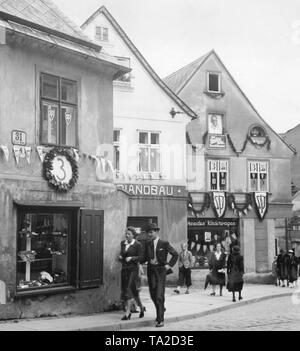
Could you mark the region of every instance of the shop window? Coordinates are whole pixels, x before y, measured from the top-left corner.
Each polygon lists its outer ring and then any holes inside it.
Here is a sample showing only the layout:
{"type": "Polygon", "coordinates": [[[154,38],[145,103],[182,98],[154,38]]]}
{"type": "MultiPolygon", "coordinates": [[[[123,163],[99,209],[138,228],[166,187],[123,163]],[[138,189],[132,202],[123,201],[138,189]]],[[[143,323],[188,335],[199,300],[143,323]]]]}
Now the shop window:
{"type": "Polygon", "coordinates": [[[208,160],[208,186],[209,190],[214,191],[227,191],[228,189],[228,181],[229,165],[227,160],[208,160]]]}
{"type": "Polygon", "coordinates": [[[95,38],[97,41],[101,41],[108,42],[108,28],[99,26],[96,26],[95,31],[95,38]]]}
{"type": "Polygon", "coordinates": [[[120,171],[120,130],[114,130],[113,133],[113,147],[114,151],[113,164],[114,168],[116,171],[120,171]]]}
{"type": "Polygon", "coordinates": [[[220,73],[216,73],[208,72],[207,75],[207,86],[208,92],[218,93],[221,92],[221,88],[220,83],[221,77],[220,73]]]}
{"type": "Polygon", "coordinates": [[[268,174],[268,162],[253,161],[249,161],[248,164],[249,189],[249,191],[256,192],[256,191],[267,192],[268,190],[268,183],[269,179],[268,174]]]}
{"type": "Polygon", "coordinates": [[[80,210],[80,227],[77,226],[79,209],[73,209],[23,206],[19,206],[18,211],[17,254],[17,295],[43,293],[59,289],[99,287],[103,282],[103,222],[104,212],[100,210],[80,210]]]}
{"type": "Polygon", "coordinates": [[[139,172],[146,173],[160,173],[160,134],[153,132],[139,132],[139,172]]]}
{"type": "Polygon", "coordinates": [[[217,222],[213,219],[204,219],[202,220],[189,218],[188,221],[188,247],[195,259],[194,268],[199,269],[203,268],[207,269],[209,265],[209,260],[212,253],[216,248],[217,243],[221,243],[222,251],[228,256],[232,251],[233,246],[240,245],[240,237],[238,229],[238,221],[234,219],[225,219],[227,220],[219,219],[217,222]]]}
{"type": "Polygon", "coordinates": [[[70,146],[77,146],[77,106],[78,102],[77,91],[77,83],[67,79],[42,73],[41,76],[41,140],[42,144],[70,146]]]}
{"type": "Polygon", "coordinates": [[[72,214],[70,211],[60,212],[40,211],[42,212],[22,210],[20,214],[18,226],[17,241],[17,290],[34,289],[39,289],[65,285],[70,285],[72,281],[70,274],[71,255],[72,249],[72,242],[71,238],[72,228],[72,214]]]}

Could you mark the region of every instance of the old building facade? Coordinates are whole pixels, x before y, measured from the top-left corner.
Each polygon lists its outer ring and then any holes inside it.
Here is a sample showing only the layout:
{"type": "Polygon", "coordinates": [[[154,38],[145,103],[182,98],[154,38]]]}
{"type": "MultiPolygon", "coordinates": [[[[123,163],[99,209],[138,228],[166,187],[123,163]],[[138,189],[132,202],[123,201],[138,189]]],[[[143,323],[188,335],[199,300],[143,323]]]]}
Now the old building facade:
{"type": "Polygon", "coordinates": [[[207,267],[207,258],[217,242],[221,242],[226,252],[230,252],[230,246],[237,243],[241,245],[247,274],[262,274],[270,272],[271,264],[277,248],[285,246],[285,218],[290,218],[292,205],[289,180],[290,178],[290,161],[294,151],[272,129],[262,118],[239,87],[216,53],[212,51],[197,60],[175,72],[164,79],[165,83],[197,113],[199,118],[193,120],[188,127],[189,153],[194,160],[188,166],[189,213],[188,218],[188,239],[192,250],[197,258],[199,267],[207,267]]]}
{"type": "Polygon", "coordinates": [[[102,52],[101,46],[91,42],[78,27],[63,15],[51,1],[24,1],[13,2],[7,1],[0,5],[0,30],[1,34],[0,61],[1,86],[0,93],[0,202],[2,210],[0,216],[0,268],[1,292],[0,318],[22,318],[77,313],[90,313],[107,309],[119,299],[119,272],[114,254],[125,226],[128,207],[128,196],[116,188],[103,145],[112,144],[113,124],[113,80],[130,70],[112,57],[102,52]]]}
{"type": "MultiPolygon", "coordinates": [[[[93,13],[81,27],[85,33],[102,45],[104,50],[115,57],[121,62],[126,62],[131,69],[129,74],[114,82],[114,157],[115,183],[130,195],[130,201],[127,224],[132,225],[141,233],[148,222],[156,222],[161,229],[160,236],[170,241],[178,250],[181,242],[185,240],[187,215],[186,206],[187,193],[186,188],[186,126],[192,118],[196,117],[195,113],[165,85],[132,42],[116,20],[104,6],[93,13]]],[[[176,280],[176,273],[172,277],[176,280]]]]}

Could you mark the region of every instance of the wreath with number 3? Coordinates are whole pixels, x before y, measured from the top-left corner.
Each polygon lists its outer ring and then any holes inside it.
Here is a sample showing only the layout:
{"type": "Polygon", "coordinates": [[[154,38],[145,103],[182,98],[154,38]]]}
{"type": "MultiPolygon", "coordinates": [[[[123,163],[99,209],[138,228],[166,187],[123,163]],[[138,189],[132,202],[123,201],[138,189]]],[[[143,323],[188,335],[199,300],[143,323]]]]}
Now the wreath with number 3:
{"type": "Polygon", "coordinates": [[[48,182],[50,186],[60,192],[66,192],[74,187],[77,182],[78,178],[78,166],[75,160],[72,156],[69,151],[61,148],[53,148],[46,154],[44,159],[43,166],[43,173],[44,177],[48,182]],[[52,163],[53,159],[59,155],[64,156],[70,163],[72,170],[72,177],[67,184],[59,181],[52,173],[53,168],[52,163]]]}

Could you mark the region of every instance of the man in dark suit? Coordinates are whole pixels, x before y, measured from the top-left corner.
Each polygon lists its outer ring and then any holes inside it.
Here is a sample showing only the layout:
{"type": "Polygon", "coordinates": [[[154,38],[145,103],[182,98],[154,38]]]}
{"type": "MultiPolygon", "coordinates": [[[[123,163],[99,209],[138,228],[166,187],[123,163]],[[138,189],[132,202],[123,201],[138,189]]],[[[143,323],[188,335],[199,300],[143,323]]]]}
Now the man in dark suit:
{"type": "Polygon", "coordinates": [[[156,308],[156,327],[164,327],[164,315],[165,309],[164,305],[165,299],[165,287],[166,275],[173,272],[171,268],[176,264],[178,257],[177,251],[166,241],[159,239],[159,232],[160,228],[154,223],[150,223],[146,229],[149,239],[145,248],[145,256],[144,261],[148,263],[147,268],[147,274],[150,296],[156,308]],[[172,256],[169,262],[167,260],[168,253],[172,256]]]}

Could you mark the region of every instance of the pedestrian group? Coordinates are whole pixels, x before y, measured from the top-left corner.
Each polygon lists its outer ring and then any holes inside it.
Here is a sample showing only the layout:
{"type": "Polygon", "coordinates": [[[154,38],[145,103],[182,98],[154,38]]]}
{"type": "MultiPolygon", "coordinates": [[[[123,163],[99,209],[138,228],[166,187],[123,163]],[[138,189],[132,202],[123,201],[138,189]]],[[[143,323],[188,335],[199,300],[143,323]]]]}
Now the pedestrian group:
{"type": "MultiPolygon", "coordinates": [[[[139,294],[141,287],[141,278],[143,274],[143,269],[142,264],[147,264],[147,276],[150,296],[155,306],[156,312],[156,327],[160,327],[164,326],[165,302],[165,290],[166,276],[173,272],[172,268],[178,260],[179,275],[176,289],[173,291],[177,294],[180,294],[181,288],[186,287],[185,294],[189,294],[192,285],[191,274],[191,269],[194,265],[195,259],[188,247],[187,243],[182,243],[179,255],[168,241],[161,240],[159,237],[160,228],[154,223],[150,223],[145,229],[147,240],[139,241],[134,227],[128,227],[125,232],[126,239],[121,242],[121,248],[119,258],[122,264],[121,275],[121,299],[124,304],[124,309],[125,313],[121,319],[124,320],[130,320],[132,312],[136,312],[136,305],[139,309],[139,318],[143,318],[146,310],[141,301],[139,294]],[[168,261],[168,255],[172,256],[168,261]]],[[[208,262],[209,268],[209,273],[206,277],[204,289],[210,284],[212,288],[211,296],[216,296],[216,287],[219,286],[219,295],[222,296],[223,287],[226,286],[227,290],[232,293],[232,301],[236,303],[236,297],[235,293],[239,293],[237,299],[242,300],[242,292],[244,281],[243,277],[244,273],[244,262],[243,257],[240,252],[240,247],[236,244],[230,247],[230,252],[227,254],[223,252],[221,242],[216,242],[215,249],[211,254],[208,262]]],[[[300,259],[295,254],[294,250],[289,250],[288,253],[281,249],[279,255],[275,256],[272,268],[272,274],[274,278],[275,285],[284,287],[287,286],[295,287],[299,276],[299,271],[300,259]]]]}

